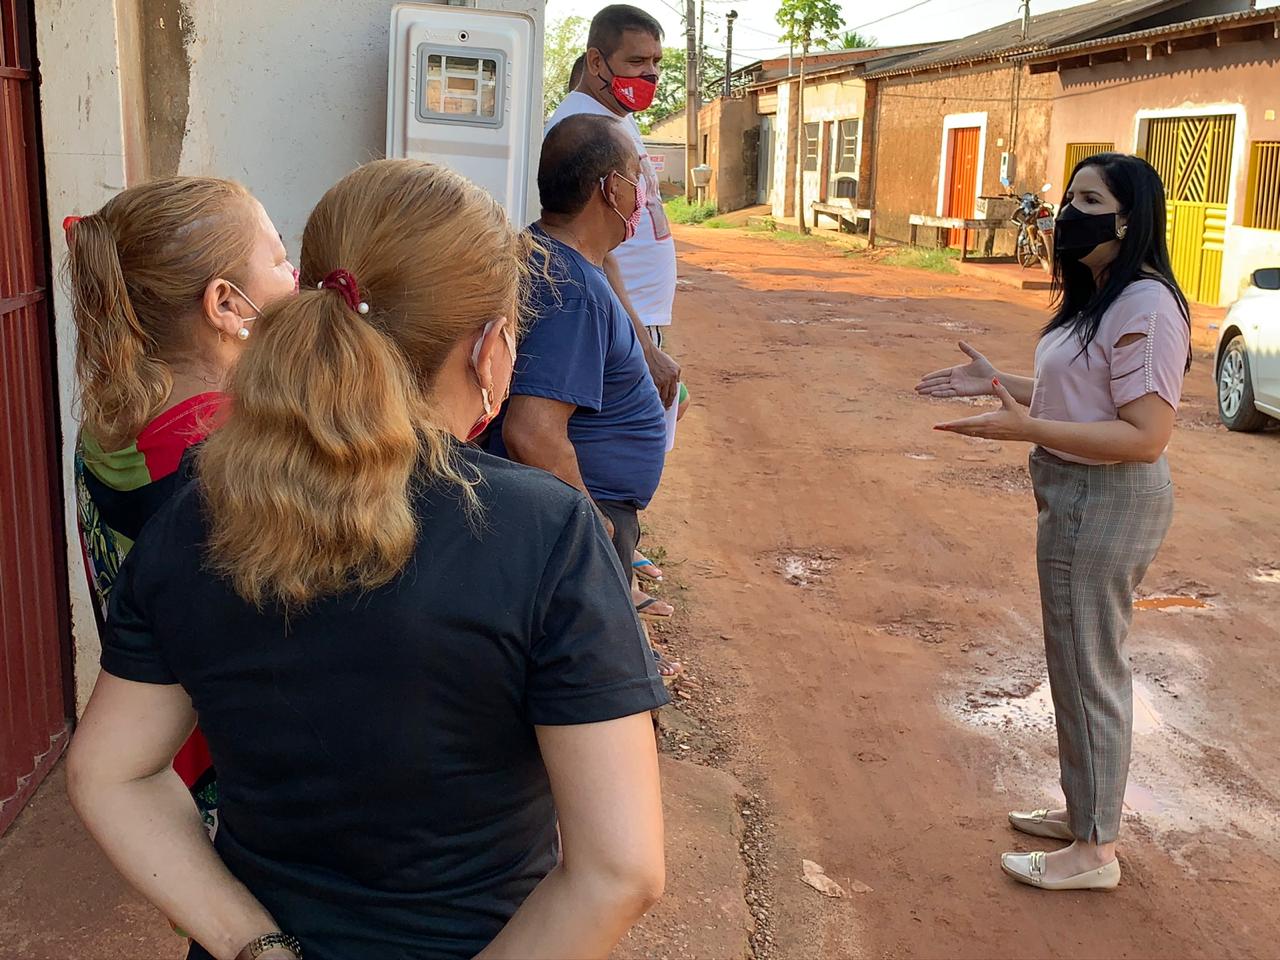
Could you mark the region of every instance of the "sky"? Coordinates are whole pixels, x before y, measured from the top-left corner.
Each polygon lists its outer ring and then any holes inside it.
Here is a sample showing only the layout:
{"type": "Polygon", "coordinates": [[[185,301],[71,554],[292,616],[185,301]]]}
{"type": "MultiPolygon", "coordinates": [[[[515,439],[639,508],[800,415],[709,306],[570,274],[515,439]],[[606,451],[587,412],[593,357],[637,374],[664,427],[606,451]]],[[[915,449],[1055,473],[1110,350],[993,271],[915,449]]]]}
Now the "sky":
{"type": "MultiPolygon", "coordinates": [[[[847,28],[876,38],[880,45],[895,45],[958,38],[1020,17],[1020,0],[849,0],[842,3],[847,28]]],[[[734,27],[734,63],[738,65],[788,52],[786,47],[777,43],[778,27],[775,18],[778,0],[694,0],[705,5],[706,46],[718,56],[724,56],[725,14],[732,9],[739,14],[734,27]]],[[[631,0],[660,19],[669,43],[683,43],[682,13],[685,0],[631,0]]],[[[574,14],[589,18],[609,0],[547,0],[546,15],[549,22],[574,14]]],[[[1089,0],[1031,0],[1033,14],[1081,5],[1089,0]]],[[[1261,0],[1260,7],[1280,4],[1280,0],[1261,0]]]]}

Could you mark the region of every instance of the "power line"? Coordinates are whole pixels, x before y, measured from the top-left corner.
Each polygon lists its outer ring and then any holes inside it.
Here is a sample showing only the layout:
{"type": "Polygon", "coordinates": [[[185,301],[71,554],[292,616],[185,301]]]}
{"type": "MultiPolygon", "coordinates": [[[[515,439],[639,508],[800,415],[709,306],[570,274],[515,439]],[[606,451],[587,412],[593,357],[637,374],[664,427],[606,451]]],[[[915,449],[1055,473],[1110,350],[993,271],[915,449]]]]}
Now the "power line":
{"type": "Polygon", "coordinates": [[[877,24],[896,17],[921,7],[933,1],[934,0],[917,0],[919,1],[903,9],[868,22],[855,26],[843,28],[847,31],[854,32],[877,24]]]}

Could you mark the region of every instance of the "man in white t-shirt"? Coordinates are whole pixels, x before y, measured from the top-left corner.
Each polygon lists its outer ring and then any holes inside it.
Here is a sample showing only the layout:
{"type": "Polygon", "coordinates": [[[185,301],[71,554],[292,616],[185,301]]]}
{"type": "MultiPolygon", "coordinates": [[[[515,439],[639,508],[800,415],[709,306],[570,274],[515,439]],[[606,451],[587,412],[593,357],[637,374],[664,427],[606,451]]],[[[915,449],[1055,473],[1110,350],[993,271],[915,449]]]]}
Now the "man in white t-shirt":
{"type": "Polygon", "coordinates": [[[676,283],[676,258],[674,242],[661,200],[658,178],[632,114],[650,106],[656,88],[662,55],[662,27],[653,17],[633,5],[615,4],[600,10],[591,23],[582,79],[551,116],[547,130],[569,115],[590,113],[620,118],[635,144],[646,185],[647,201],[636,233],[605,259],[605,274],[641,338],[647,364],[665,407],[670,408],[678,396],[680,367],[662,348],[662,333],[671,322],[676,283]]]}

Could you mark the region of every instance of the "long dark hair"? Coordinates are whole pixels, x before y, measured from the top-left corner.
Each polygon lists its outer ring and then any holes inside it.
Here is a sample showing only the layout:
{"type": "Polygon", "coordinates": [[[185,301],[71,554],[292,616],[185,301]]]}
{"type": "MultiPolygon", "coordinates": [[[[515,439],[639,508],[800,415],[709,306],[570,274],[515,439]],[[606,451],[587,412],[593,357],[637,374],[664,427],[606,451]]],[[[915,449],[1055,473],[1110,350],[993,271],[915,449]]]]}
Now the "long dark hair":
{"type": "Polygon", "coordinates": [[[1058,257],[1053,258],[1053,301],[1056,311],[1042,331],[1042,336],[1063,327],[1072,329],[1080,340],[1083,353],[1096,337],[1103,315],[1129,285],[1139,279],[1152,279],[1163,283],[1174,296],[1190,328],[1189,305],[1174,276],[1166,239],[1166,201],[1164,187],[1155,169],[1142,158],[1126,154],[1107,152],[1088,157],[1076,165],[1067,186],[1068,191],[1082,167],[1095,167],[1127,217],[1127,226],[1118,256],[1108,269],[1100,290],[1096,285],[1092,271],[1083,263],[1066,261],[1058,257]]]}

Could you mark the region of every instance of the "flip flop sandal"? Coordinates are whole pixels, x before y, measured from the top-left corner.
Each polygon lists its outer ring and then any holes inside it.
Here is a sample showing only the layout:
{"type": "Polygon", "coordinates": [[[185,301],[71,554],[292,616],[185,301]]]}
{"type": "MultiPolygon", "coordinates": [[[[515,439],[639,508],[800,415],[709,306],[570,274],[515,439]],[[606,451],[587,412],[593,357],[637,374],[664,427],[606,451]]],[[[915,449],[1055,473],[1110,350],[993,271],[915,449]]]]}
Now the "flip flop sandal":
{"type": "Polygon", "coordinates": [[[684,670],[683,664],[678,661],[667,660],[655,647],[651,647],[651,652],[656,664],[660,666],[665,664],[672,668],[674,672],[669,675],[663,675],[659,669],[659,675],[664,682],[670,682],[683,674],[684,670]]]}
{"type": "Polygon", "coordinates": [[[632,567],[639,575],[647,579],[660,582],[664,579],[661,574],[656,574],[652,572],[660,569],[653,561],[647,558],[643,558],[633,562],[632,567]]]}
{"type": "Polygon", "coordinates": [[[664,602],[658,598],[650,597],[640,603],[635,605],[636,612],[641,618],[651,620],[662,621],[669,620],[673,617],[673,613],[662,614],[648,611],[652,607],[656,604],[664,602]]]}

